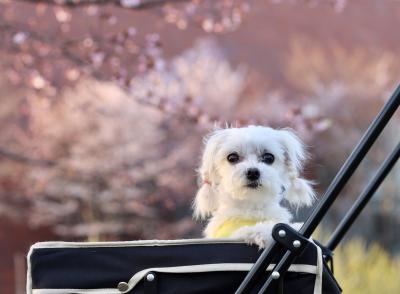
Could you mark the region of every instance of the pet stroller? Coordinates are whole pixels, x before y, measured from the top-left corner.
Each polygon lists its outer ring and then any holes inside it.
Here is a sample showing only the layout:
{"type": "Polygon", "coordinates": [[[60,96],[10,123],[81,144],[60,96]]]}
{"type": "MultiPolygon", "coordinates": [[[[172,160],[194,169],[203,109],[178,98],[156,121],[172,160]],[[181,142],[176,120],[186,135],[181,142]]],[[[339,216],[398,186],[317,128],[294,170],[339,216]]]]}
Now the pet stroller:
{"type": "Polygon", "coordinates": [[[309,238],[315,229],[399,106],[400,102],[400,85],[370,126],[298,233],[286,224],[277,224],[274,228],[272,234],[274,240],[268,249],[260,251],[254,246],[250,246],[238,241],[218,239],[209,240],[201,239],[166,241],[106,242],[79,243],[75,242],[43,242],[32,245],[28,255],[27,294],[83,294],[96,293],[101,294],[142,293],[146,294],[165,293],[234,293],[241,294],[245,293],[314,294],[320,293],[334,294],[343,292],[333,276],[333,252],[349,228],[373,195],[400,156],[400,142],[383,163],[371,181],[365,188],[333,233],[327,244],[323,245],[309,238]]]}

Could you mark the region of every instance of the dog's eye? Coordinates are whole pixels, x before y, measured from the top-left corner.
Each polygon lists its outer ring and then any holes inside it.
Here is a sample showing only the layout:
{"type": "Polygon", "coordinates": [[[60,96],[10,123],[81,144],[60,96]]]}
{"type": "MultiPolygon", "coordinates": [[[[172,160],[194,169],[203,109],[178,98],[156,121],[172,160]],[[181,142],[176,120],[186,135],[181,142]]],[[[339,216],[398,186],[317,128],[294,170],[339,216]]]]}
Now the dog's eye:
{"type": "Polygon", "coordinates": [[[275,158],[273,154],[269,153],[264,153],[261,158],[262,162],[266,163],[267,164],[271,164],[273,163],[275,158]]]}
{"type": "Polygon", "coordinates": [[[227,156],[227,160],[231,163],[235,163],[239,161],[239,155],[236,153],[231,153],[227,156]]]}

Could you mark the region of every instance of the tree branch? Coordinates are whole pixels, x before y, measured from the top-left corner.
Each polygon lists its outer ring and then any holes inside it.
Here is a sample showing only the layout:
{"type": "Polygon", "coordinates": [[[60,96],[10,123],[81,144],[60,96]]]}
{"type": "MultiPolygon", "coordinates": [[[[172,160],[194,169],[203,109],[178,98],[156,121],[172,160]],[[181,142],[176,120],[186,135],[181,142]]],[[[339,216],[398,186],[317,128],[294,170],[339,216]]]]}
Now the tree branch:
{"type": "Polygon", "coordinates": [[[54,161],[45,159],[41,159],[31,158],[27,156],[15,153],[11,151],[7,150],[4,149],[0,147],[0,158],[3,157],[8,159],[26,164],[41,166],[48,167],[54,166],[56,164],[54,161]]]}
{"type": "Polygon", "coordinates": [[[90,5],[112,5],[119,6],[125,8],[139,10],[151,8],[158,6],[161,6],[167,3],[176,2],[180,2],[189,1],[191,0],[16,0],[22,2],[28,2],[37,4],[38,3],[44,3],[50,5],[65,6],[73,8],[90,5]]]}
{"type": "MultiPolygon", "coordinates": [[[[30,39],[47,44],[60,50],[61,56],[67,60],[80,68],[85,68],[88,75],[100,81],[113,81],[102,71],[96,70],[91,63],[80,56],[72,52],[68,48],[68,42],[59,41],[49,36],[44,36],[25,25],[20,23],[6,23],[0,17],[0,29],[14,34],[21,31],[27,33],[30,39]]],[[[140,104],[157,109],[163,113],[173,115],[175,118],[196,124],[200,115],[204,114],[202,110],[200,114],[190,114],[183,111],[170,110],[166,109],[164,103],[168,101],[163,99],[163,102],[154,102],[148,99],[135,98],[135,101],[140,104]]],[[[50,2],[54,4],[60,2],[56,0],[37,0],[40,2],[50,2]]],[[[86,2],[111,2],[104,0],[83,0],[86,2]]],[[[130,90],[126,87],[122,87],[127,94],[130,95],[130,90]]],[[[19,0],[17,1],[32,2],[38,2],[34,0],[19,0]]],[[[13,50],[18,50],[17,46],[13,46],[13,50]]],[[[160,0],[150,0],[153,1],[162,1],[160,0]]],[[[213,120],[217,120],[215,117],[213,120]]],[[[170,1],[172,0],[165,0],[170,1]]]]}
{"type": "Polygon", "coordinates": [[[60,49],[62,55],[72,62],[77,65],[90,65],[90,64],[76,55],[75,55],[66,49],[67,46],[65,44],[58,42],[53,38],[48,38],[50,37],[43,36],[35,31],[30,29],[29,27],[24,25],[20,23],[15,23],[11,24],[3,22],[0,18],[0,29],[5,31],[9,31],[11,33],[16,33],[20,31],[27,33],[30,38],[37,41],[50,45],[54,46],[56,48],[60,49]]]}

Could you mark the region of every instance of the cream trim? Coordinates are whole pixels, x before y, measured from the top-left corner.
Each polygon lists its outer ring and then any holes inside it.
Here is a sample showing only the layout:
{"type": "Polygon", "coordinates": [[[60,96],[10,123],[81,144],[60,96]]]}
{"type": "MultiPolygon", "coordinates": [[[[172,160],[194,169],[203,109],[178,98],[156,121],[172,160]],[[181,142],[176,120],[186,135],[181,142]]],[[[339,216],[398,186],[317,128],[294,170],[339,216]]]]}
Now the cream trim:
{"type": "MultiPolygon", "coordinates": [[[[128,282],[129,288],[128,290],[121,293],[126,293],[133,289],[140,280],[144,278],[145,275],[150,272],[176,273],[195,273],[204,272],[227,271],[249,271],[253,265],[252,263],[221,263],[219,264],[208,264],[200,265],[184,266],[161,268],[154,268],[146,269],[136,273],[128,282]]],[[[303,272],[307,273],[316,274],[316,266],[310,265],[291,265],[288,271],[297,272],[303,272]]],[[[266,271],[271,271],[275,265],[271,264],[266,271]]]]}
{"type": "Polygon", "coordinates": [[[316,277],[313,294],[322,294],[322,283],[323,265],[323,261],[322,250],[310,237],[310,242],[314,244],[317,250],[317,266],[316,277]]]}
{"type": "Polygon", "coordinates": [[[129,241],[102,242],[71,242],[55,241],[39,242],[32,245],[30,249],[51,248],[70,248],[111,247],[124,247],[147,246],[164,246],[177,245],[200,244],[218,244],[225,243],[234,244],[236,243],[241,244],[245,244],[243,240],[238,240],[230,238],[205,238],[201,239],[192,239],[170,240],[151,240],[129,241]]]}
{"type": "Polygon", "coordinates": [[[27,268],[26,285],[26,292],[27,294],[31,294],[32,292],[32,284],[31,267],[31,263],[30,261],[31,255],[33,251],[32,247],[31,247],[28,253],[27,258],[27,268]]]}
{"type": "MultiPolygon", "coordinates": [[[[87,294],[91,293],[106,294],[120,294],[129,292],[136,286],[139,281],[143,279],[148,272],[178,273],[194,273],[205,272],[228,271],[249,271],[253,265],[252,263],[221,263],[217,264],[208,264],[184,266],[157,268],[149,268],[136,273],[128,282],[129,288],[124,292],[112,288],[106,289],[34,289],[27,292],[33,294],[87,294]]],[[[300,272],[313,274],[317,274],[317,266],[301,264],[299,265],[296,264],[289,267],[288,271],[295,272],[300,272]]],[[[275,265],[271,264],[267,270],[272,270],[275,265]]]]}
{"type": "Polygon", "coordinates": [[[108,288],[110,289],[104,288],[106,289],[34,289],[29,293],[36,294],[92,294],[120,294],[123,293],[118,290],[119,289],[108,288]]]}

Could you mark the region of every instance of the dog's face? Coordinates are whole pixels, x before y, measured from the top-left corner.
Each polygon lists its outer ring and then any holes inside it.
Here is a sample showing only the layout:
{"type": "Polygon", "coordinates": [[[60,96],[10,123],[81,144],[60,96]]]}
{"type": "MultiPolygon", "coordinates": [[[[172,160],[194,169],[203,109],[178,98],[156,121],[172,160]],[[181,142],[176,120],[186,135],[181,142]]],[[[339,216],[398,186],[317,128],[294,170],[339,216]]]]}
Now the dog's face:
{"type": "Polygon", "coordinates": [[[232,197],[242,199],[250,197],[266,197],[271,195],[275,196],[279,194],[281,187],[280,179],[285,171],[284,165],[285,157],[285,151],[277,135],[272,129],[257,127],[250,127],[246,128],[235,128],[218,131],[219,140],[210,140],[209,143],[214,144],[215,156],[212,163],[214,171],[211,177],[221,186],[218,188],[227,193],[232,197]]]}
{"type": "Polygon", "coordinates": [[[216,130],[207,139],[199,172],[202,185],[196,197],[195,204],[195,211],[198,216],[204,216],[217,209],[219,195],[223,195],[237,199],[255,202],[264,201],[279,201],[283,195],[293,192],[293,188],[297,188],[297,195],[293,202],[297,204],[309,204],[313,198],[311,186],[304,180],[299,183],[298,174],[301,167],[301,163],[305,156],[303,145],[299,139],[291,132],[287,130],[276,130],[271,128],[259,126],[250,126],[243,128],[232,128],[216,130]]]}

